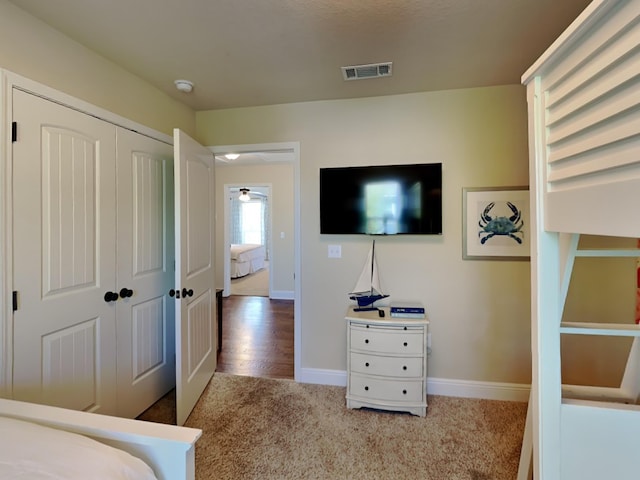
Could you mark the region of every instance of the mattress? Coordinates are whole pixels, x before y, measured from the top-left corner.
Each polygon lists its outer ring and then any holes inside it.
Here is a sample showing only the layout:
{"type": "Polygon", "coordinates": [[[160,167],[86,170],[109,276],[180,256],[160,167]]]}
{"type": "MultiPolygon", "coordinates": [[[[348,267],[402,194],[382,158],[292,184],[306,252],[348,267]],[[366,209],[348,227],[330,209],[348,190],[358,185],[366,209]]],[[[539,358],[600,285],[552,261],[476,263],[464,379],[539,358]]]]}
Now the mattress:
{"type": "Polygon", "coordinates": [[[265,248],[263,245],[255,244],[232,244],[230,258],[231,258],[230,267],[230,274],[231,278],[237,278],[251,274],[263,268],[264,268],[265,252],[265,248]]]}
{"type": "Polygon", "coordinates": [[[265,253],[264,246],[259,244],[231,244],[231,261],[243,262],[252,260],[258,258],[264,259],[265,253]]]}
{"type": "Polygon", "coordinates": [[[0,430],[2,434],[0,441],[0,478],[8,479],[79,480],[156,480],[156,476],[146,463],[128,453],[101,443],[84,436],[35,424],[30,422],[0,416],[0,430]]]}

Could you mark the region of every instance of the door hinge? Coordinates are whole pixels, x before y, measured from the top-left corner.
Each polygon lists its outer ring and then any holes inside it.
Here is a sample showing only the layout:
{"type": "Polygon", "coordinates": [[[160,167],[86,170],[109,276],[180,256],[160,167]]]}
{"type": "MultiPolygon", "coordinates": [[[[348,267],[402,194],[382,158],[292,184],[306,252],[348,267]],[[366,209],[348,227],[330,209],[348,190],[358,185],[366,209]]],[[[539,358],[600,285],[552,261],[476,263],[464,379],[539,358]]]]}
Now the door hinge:
{"type": "Polygon", "coordinates": [[[13,121],[15,122],[12,122],[12,143],[16,142],[17,140],[17,122],[13,121]]]}
{"type": "Polygon", "coordinates": [[[12,294],[12,307],[14,312],[18,310],[18,293],[17,291],[13,291],[12,294]]]}

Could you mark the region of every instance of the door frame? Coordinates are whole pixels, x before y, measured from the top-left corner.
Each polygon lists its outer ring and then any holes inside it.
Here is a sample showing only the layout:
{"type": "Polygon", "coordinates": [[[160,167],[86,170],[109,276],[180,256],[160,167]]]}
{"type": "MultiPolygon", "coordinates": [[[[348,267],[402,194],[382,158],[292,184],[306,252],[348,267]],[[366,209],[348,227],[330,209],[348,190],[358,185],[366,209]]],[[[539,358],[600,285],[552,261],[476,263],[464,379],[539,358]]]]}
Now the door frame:
{"type": "Polygon", "coordinates": [[[172,137],[99,107],[7,70],[0,69],[0,186],[2,190],[0,197],[0,397],[12,398],[13,342],[13,263],[12,196],[12,158],[11,127],[13,106],[12,93],[14,88],[27,92],[110,123],[168,144],[173,145],[172,137]]]}
{"type": "MultiPolygon", "coordinates": [[[[281,152],[291,153],[294,172],[294,297],[294,381],[301,381],[301,344],[301,285],[300,262],[301,255],[300,248],[301,243],[300,226],[300,141],[280,142],[256,144],[220,145],[207,147],[216,155],[222,155],[229,153],[281,152]]],[[[227,223],[226,217],[224,222],[225,234],[225,240],[228,244],[227,223]]],[[[227,213],[225,204],[225,218],[227,213]]],[[[230,254],[225,252],[226,257],[230,254]]],[[[228,265],[226,259],[224,264],[228,265]]]]}
{"type": "MultiPolygon", "coordinates": [[[[238,183],[224,184],[224,206],[223,204],[224,218],[223,233],[225,246],[230,245],[230,205],[229,200],[232,194],[232,190],[244,187],[267,189],[267,198],[271,199],[273,187],[271,183],[258,183],[251,182],[247,183],[238,183]]],[[[230,296],[230,253],[229,248],[224,248],[224,259],[223,270],[224,274],[223,295],[230,296]]],[[[273,240],[273,233],[272,228],[273,226],[271,214],[270,216],[269,229],[269,245],[271,249],[269,252],[269,290],[268,297],[272,299],[273,271],[271,259],[273,240]]]]}

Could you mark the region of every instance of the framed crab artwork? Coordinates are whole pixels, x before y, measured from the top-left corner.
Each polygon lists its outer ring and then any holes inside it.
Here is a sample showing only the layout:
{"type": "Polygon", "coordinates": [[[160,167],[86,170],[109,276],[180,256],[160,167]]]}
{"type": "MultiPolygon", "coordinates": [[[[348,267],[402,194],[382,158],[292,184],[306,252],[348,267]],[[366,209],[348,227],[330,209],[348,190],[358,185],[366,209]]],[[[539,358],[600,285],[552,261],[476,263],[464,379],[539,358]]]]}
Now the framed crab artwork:
{"type": "Polygon", "coordinates": [[[528,187],[496,187],[494,188],[463,188],[463,259],[494,260],[528,260],[530,256],[530,241],[529,192],[528,187]]]}

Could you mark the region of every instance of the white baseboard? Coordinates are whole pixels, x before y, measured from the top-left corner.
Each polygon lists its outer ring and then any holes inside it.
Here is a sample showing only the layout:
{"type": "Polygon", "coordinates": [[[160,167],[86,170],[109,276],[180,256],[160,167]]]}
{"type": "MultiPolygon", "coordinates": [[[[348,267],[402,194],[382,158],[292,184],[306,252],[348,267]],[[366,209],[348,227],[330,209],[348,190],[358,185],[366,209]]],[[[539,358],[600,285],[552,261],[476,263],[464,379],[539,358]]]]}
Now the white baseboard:
{"type": "Polygon", "coordinates": [[[269,298],[279,300],[294,300],[294,292],[292,291],[271,291],[270,294],[269,298]]]}
{"type": "Polygon", "coordinates": [[[427,394],[457,397],[476,398],[507,401],[520,401],[525,402],[529,400],[530,384],[522,384],[495,382],[472,381],[451,379],[433,378],[428,376],[427,381],[427,394]]]}
{"type": "Polygon", "coordinates": [[[347,379],[346,371],[317,369],[301,368],[299,378],[295,378],[296,382],[338,386],[346,387],[347,379]]]}
{"type": "MultiPolygon", "coordinates": [[[[510,383],[474,381],[436,378],[428,377],[427,382],[427,394],[435,395],[508,401],[519,401],[526,402],[529,398],[530,385],[510,383]]],[[[346,371],[302,368],[296,381],[302,383],[308,383],[346,387],[347,377],[346,371]]]]}

